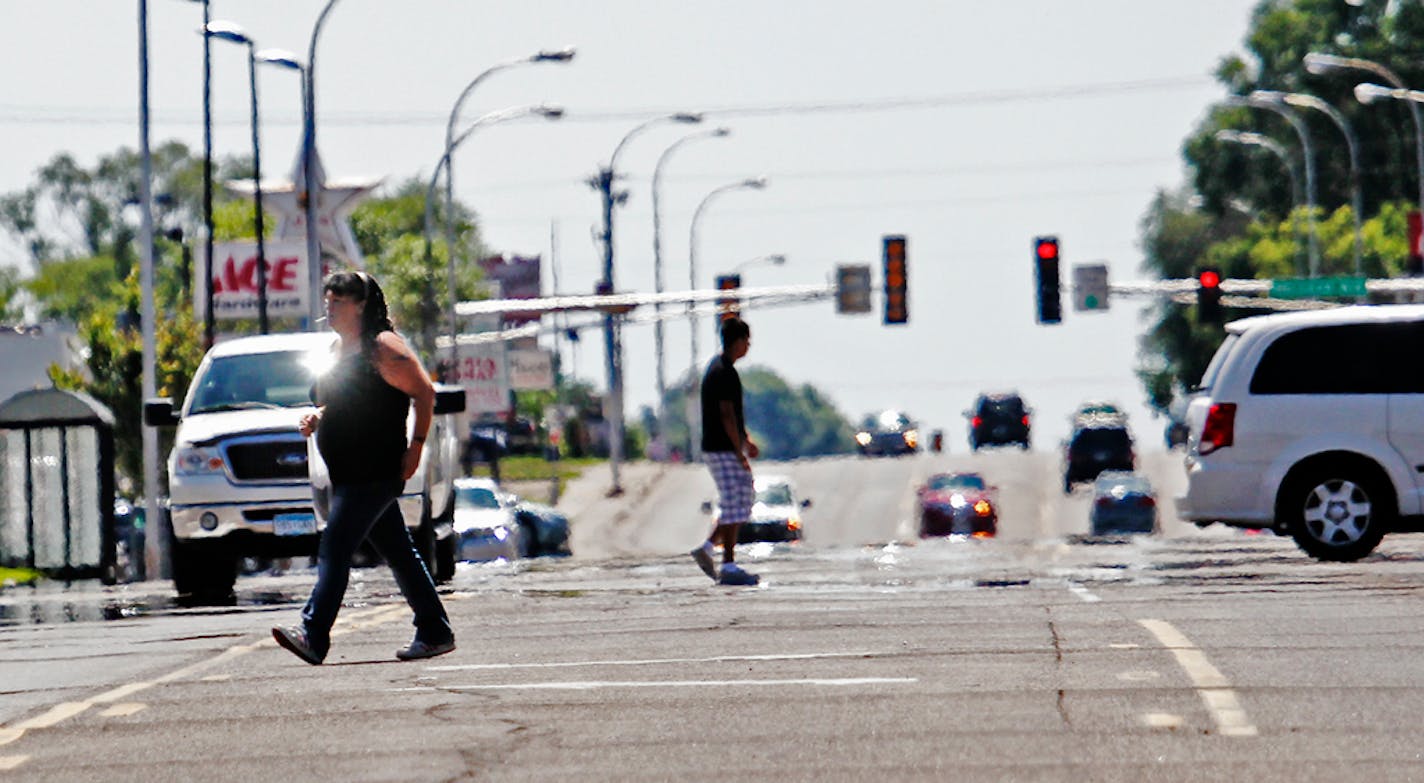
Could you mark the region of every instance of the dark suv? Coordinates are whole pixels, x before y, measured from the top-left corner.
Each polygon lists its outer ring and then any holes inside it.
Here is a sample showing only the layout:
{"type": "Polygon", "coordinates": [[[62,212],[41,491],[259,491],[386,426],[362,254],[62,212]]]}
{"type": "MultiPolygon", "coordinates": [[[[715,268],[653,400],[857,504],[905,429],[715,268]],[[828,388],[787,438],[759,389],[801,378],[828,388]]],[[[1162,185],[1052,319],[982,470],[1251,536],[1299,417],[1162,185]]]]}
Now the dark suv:
{"type": "Polygon", "coordinates": [[[1101,472],[1109,470],[1134,471],[1135,458],[1132,439],[1122,418],[1118,416],[1102,416],[1094,418],[1080,419],[1069,440],[1065,455],[1064,493],[1071,493],[1074,484],[1094,481],[1101,472]]]}
{"type": "Polygon", "coordinates": [[[1016,444],[1026,450],[1030,444],[1030,411],[1017,393],[981,394],[975,401],[972,408],[964,413],[969,419],[969,441],[972,450],[978,450],[981,446],[1016,444]]]}

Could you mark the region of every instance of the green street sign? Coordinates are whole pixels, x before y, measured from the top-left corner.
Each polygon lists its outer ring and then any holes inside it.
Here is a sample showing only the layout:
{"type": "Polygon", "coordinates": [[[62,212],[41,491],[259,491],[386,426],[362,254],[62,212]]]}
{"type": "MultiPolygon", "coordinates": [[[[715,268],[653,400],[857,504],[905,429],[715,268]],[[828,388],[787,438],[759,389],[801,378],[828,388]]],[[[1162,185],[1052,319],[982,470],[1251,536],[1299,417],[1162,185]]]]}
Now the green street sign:
{"type": "Polygon", "coordinates": [[[1367,295],[1365,277],[1352,277],[1341,276],[1333,277],[1280,279],[1271,282],[1270,297],[1281,299],[1306,299],[1332,297],[1363,297],[1367,295]]]}

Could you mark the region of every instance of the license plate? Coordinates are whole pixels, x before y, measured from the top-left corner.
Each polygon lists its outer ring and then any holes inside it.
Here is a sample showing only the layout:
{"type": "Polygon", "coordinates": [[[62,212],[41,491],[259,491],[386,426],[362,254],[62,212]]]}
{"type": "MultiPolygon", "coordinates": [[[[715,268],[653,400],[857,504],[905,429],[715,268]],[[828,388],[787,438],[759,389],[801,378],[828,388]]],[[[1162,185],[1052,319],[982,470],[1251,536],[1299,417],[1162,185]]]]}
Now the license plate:
{"type": "Polygon", "coordinates": [[[314,514],[292,513],[276,514],[273,519],[274,534],[278,536],[287,536],[310,535],[316,534],[317,530],[314,514]]]}

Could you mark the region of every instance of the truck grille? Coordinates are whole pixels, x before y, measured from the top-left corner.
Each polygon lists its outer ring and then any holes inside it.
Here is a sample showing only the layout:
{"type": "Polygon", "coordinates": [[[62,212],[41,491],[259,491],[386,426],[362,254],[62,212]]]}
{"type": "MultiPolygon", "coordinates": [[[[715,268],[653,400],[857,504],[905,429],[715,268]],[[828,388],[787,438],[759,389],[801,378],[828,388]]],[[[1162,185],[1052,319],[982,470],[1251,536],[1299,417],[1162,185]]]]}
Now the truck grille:
{"type": "Polygon", "coordinates": [[[282,439],[239,442],[228,444],[224,450],[233,478],[238,481],[308,480],[307,443],[300,439],[282,439]]]}

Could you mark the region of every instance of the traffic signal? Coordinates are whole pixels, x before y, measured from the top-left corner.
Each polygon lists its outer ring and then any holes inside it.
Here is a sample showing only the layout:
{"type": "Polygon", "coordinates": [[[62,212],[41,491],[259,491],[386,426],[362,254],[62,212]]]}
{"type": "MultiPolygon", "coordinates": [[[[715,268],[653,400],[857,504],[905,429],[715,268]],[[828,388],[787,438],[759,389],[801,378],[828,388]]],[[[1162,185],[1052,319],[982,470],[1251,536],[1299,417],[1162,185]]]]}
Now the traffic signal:
{"type": "Polygon", "coordinates": [[[1204,268],[1198,272],[1197,313],[1199,323],[1207,323],[1218,324],[1222,322],[1221,287],[1221,276],[1218,269],[1213,268],[1204,268]]]}
{"type": "Polygon", "coordinates": [[[871,297],[872,277],[870,265],[860,265],[843,264],[838,266],[836,274],[837,286],[836,298],[837,302],[837,312],[841,314],[853,314],[868,313],[872,311],[871,297]]]}
{"type": "Polygon", "coordinates": [[[1054,324],[1061,323],[1061,295],[1059,242],[1057,237],[1044,236],[1034,239],[1034,257],[1037,285],[1037,322],[1041,324],[1054,324]]]}
{"type": "MultiPolygon", "coordinates": [[[[717,307],[719,315],[719,322],[729,320],[738,316],[739,312],[739,299],[735,297],[719,297],[717,301],[717,307]]],[[[718,290],[729,291],[739,288],[741,284],[740,274],[718,275],[715,282],[718,290]]]]}
{"type": "Polygon", "coordinates": [[[883,236],[883,255],[885,291],[884,323],[888,325],[893,324],[904,324],[908,322],[907,281],[906,239],[903,235],[883,236]]]}

